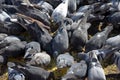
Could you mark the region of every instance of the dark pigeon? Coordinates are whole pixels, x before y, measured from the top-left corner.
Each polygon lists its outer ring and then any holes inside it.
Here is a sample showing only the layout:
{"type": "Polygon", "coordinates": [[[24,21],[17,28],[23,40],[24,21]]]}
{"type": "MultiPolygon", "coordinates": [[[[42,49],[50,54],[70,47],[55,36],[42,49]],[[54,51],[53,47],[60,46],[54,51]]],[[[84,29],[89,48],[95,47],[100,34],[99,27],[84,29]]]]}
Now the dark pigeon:
{"type": "Polygon", "coordinates": [[[106,40],[106,44],[105,45],[115,46],[120,45],[120,35],[115,36],[111,37],[106,40]]]}
{"type": "Polygon", "coordinates": [[[50,24],[50,18],[48,14],[47,13],[40,10],[36,8],[29,6],[27,8],[27,5],[21,5],[17,7],[19,13],[23,14],[32,18],[38,20],[44,24],[49,26],[50,24]]]}
{"type": "Polygon", "coordinates": [[[89,57],[90,57],[88,65],[88,75],[87,79],[90,80],[106,80],[105,74],[103,69],[98,59],[96,54],[92,51],[90,52],[89,53],[89,57]]]}
{"type": "Polygon", "coordinates": [[[69,42],[68,35],[65,25],[65,23],[62,23],[59,28],[55,36],[52,41],[52,45],[53,55],[56,59],[56,55],[57,56],[62,53],[63,53],[67,50],[69,46],[69,42]]]}
{"type": "Polygon", "coordinates": [[[69,0],[63,0],[54,10],[51,16],[51,17],[53,21],[53,22],[58,23],[64,20],[64,18],[66,18],[68,11],[68,6],[69,0]]]}
{"type": "MultiPolygon", "coordinates": [[[[84,80],[86,76],[87,73],[87,65],[86,62],[83,60],[78,63],[76,63],[71,66],[67,72],[67,74],[64,77],[62,77],[62,80],[68,80],[71,79],[72,76],[69,75],[73,75],[76,78],[75,80],[78,80],[79,79],[79,80],[84,80]],[[79,78],[77,79],[77,78],[79,78]]],[[[74,79],[73,79],[74,80],[74,79]]]]}
{"type": "Polygon", "coordinates": [[[1,41],[0,42],[0,48],[3,48],[7,46],[12,43],[20,42],[21,41],[18,37],[12,36],[8,36],[6,37],[1,41]]]}
{"type": "Polygon", "coordinates": [[[0,31],[1,33],[5,33],[11,35],[19,35],[25,32],[26,31],[24,27],[18,23],[14,22],[4,22],[2,23],[1,23],[0,27],[0,31]]]}
{"type": "Polygon", "coordinates": [[[25,51],[25,46],[26,42],[22,41],[24,42],[20,42],[12,43],[4,48],[0,50],[0,52],[1,54],[6,56],[9,57],[13,57],[14,58],[19,57],[24,55],[25,51]]]}
{"type": "Polygon", "coordinates": [[[72,34],[72,36],[70,40],[70,43],[74,50],[81,51],[82,51],[82,49],[88,40],[88,32],[87,31],[91,24],[89,23],[87,23],[87,19],[90,13],[90,11],[88,11],[85,16],[84,18],[83,16],[83,18],[80,22],[77,27],[78,28],[74,30],[72,34]]]}
{"type": "Polygon", "coordinates": [[[6,56],[2,55],[0,55],[0,75],[3,75],[5,72],[7,67],[6,66],[8,59],[6,56]]]}
{"type": "Polygon", "coordinates": [[[8,70],[9,78],[8,76],[9,80],[17,80],[15,79],[22,80],[34,80],[32,79],[37,80],[54,80],[54,76],[52,72],[49,72],[43,69],[43,68],[31,66],[25,65],[19,63],[9,62],[8,65],[8,70]]]}
{"type": "Polygon", "coordinates": [[[114,28],[119,28],[120,24],[120,12],[114,12],[116,13],[111,13],[113,14],[109,15],[105,18],[106,22],[113,24],[114,28]]]}
{"type": "Polygon", "coordinates": [[[48,31],[40,26],[41,25],[37,25],[39,24],[35,22],[31,24],[28,26],[28,31],[32,38],[32,40],[39,42],[41,46],[41,49],[47,51],[48,54],[52,53],[51,52],[51,46],[50,48],[51,43],[50,45],[52,38],[48,31]]]}
{"type": "Polygon", "coordinates": [[[108,25],[105,29],[104,27],[104,30],[95,34],[92,38],[89,38],[91,39],[87,41],[89,42],[87,42],[85,48],[86,46],[86,52],[90,52],[89,51],[102,48],[105,44],[107,38],[110,32],[112,31],[113,27],[112,25],[108,25]]]}
{"type": "Polygon", "coordinates": [[[77,6],[76,0],[69,0],[68,5],[68,10],[71,14],[72,13],[76,12],[77,6]]]}
{"type": "Polygon", "coordinates": [[[51,61],[51,59],[50,55],[49,55],[45,52],[41,52],[34,54],[34,57],[33,55],[31,59],[29,59],[29,61],[25,62],[29,65],[38,66],[44,67],[49,65],[51,61]]]}
{"type": "Polygon", "coordinates": [[[48,13],[50,14],[48,15],[51,15],[53,11],[54,10],[52,5],[47,2],[43,1],[41,1],[36,4],[41,7],[40,8],[40,9],[45,12],[48,13]]]}

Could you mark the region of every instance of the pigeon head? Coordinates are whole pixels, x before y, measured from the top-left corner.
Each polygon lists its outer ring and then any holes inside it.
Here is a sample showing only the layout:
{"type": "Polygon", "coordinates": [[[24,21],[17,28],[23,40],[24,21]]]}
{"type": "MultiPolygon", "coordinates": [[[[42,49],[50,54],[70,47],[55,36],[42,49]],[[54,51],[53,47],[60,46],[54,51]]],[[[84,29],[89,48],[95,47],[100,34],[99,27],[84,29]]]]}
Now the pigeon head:
{"type": "Polygon", "coordinates": [[[40,52],[41,50],[40,44],[37,42],[33,41],[29,43],[24,47],[26,48],[26,52],[24,56],[24,59],[31,59],[35,54],[36,53],[40,52]]]}
{"type": "Polygon", "coordinates": [[[67,52],[64,54],[60,54],[57,58],[57,67],[60,68],[69,67],[74,63],[74,59],[73,56],[72,56],[67,52]]]}
{"type": "Polygon", "coordinates": [[[36,51],[30,48],[26,51],[26,52],[24,56],[24,59],[30,59],[35,55],[36,51]]]}
{"type": "Polygon", "coordinates": [[[10,67],[8,67],[8,76],[9,80],[25,80],[25,78],[24,74],[23,74],[15,69],[14,69],[10,67]]]}
{"type": "Polygon", "coordinates": [[[89,53],[90,61],[93,62],[98,62],[98,59],[96,53],[94,51],[90,51],[89,53]]]}

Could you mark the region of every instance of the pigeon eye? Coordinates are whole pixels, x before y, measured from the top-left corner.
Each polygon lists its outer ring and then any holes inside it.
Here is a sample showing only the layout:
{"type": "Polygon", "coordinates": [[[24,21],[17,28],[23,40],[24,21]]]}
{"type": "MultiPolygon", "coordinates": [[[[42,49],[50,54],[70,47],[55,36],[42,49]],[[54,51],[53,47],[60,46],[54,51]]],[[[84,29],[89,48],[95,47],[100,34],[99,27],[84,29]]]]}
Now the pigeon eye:
{"type": "Polygon", "coordinates": [[[33,49],[33,46],[30,48],[33,49]]]}
{"type": "Polygon", "coordinates": [[[24,75],[22,74],[19,75],[23,78],[24,78],[24,75]]]}

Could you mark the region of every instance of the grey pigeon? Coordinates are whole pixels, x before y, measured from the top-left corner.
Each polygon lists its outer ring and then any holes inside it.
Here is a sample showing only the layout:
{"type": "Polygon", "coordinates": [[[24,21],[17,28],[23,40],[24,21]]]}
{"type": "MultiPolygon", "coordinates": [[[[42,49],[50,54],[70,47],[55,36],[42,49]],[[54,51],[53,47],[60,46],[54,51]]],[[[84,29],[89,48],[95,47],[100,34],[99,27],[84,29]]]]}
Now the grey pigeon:
{"type": "Polygon", "coordinates": [[[83,60],[78,63],[73,64],[68,70],[65,76],[61,78],[63,79],[61,80],[68,80],[73,78],[73,80],[82,80],[85,79],[87,72],[87,65],[85,61],[83,60]],[[74,78],[75,78],[76,79],[74,79],[74,78]]]}
{"type": "Polygon", "coordinates": [[[89,57],[90,57],[88,65],[88,75],[87,79],[90,80],[106,80],[105,74],[103,69],[98,59],[96,54],[92,51],[90,52],[89,53],[89,57]]]}
{"type": "Polygon", "coordinates": [[[112,25],[108,25],[105,29],[104,27],[104,30],[95,34],[92,38],[90,38],[86,44],[85,48],[86,46],[86,52],[88,52],[92,50],[99,49],[104,46],[107,38],[110,32],[112,31],[113,27],[112,25]]]}
{"type": "Polygon", "coordinates": [[[120,60],[120,54],[117,50],[116,52],[114,52],[112,59],[113,63],[116,65],[119,70],[120,70],[120,62],[119,64],[120,60]]]}
{"type": "Polygon", "coordinates": [[[74,59],[73,56],[72,56],[68,53],[63,53],[65,54],[61,54],[57,57],[57,61],[56,61],[58,69],[59,68],[69,67],[74,63],[74,59]]]}
{"type": "Polygon", "coordinates": [[[57,56],[61,53],[63,53],[67,50],[69,46],[69,42],[68,35],[65,25],[66,24],[62,22],[62,23],[59,28],[55,36],[52,41],[52,45],[53,55],[56,59],[55,55],[56,56],[57,56]]]}
{"type": "Polygon", "coordinates": [[[0,33],[0,41],[2,41],[5,37],[9,36],[8,35],[4,33],[0,33]]]}
{"type": "Polygon", "coordinates": [[[84,46],[88,40],[88,32],[87,31],[91,24],[89,23],[87,23],[87,19],[90,13],[90,11],[88,11],[85,16],[84,18],[83,16],[83,18],[80,22],[75,30],[73,31],[72,36],[70,40],[70,43],[74,50],[81,51],[82,51],[82,47],[84,47],[84,46]]]}
{"type": "Polygon", "coordinates": [[[49,54],[51,50],[51,46],[50,48],[51,44],[50,45],[52,38],[48,31],[42,27],[36,22],[33,22],[35,23],[30,24],[28,28],[28,32],[30,33],[31,37],[34,41],[36,41],[40,43],[41,49],[47,51],[48,53],[49,54]]]}
{"type": "Polygon", "coordinates": [[[28,45],[27,43],[25,47],[26,51],[25,56],[24,54],[24,59],[27,59],[32,58],[33,55],[41,51],[41,48],[39,43],[34,41],[31,42],[28,43],[28,45]]]}
{"type": "Polygon", "coordinates": [[[76,0],[69,0],[68,5],[68,10],[70,13],[74,13],[76,11],[77,7],[77,5],[76,0]]]}
{"type": "Polygon", "coordinates": [[[12,43],[21,42],[21,41],[18,37],[12,36],[8,36],[6,37],[1,41],[0,42],[0,48],[3,48],[7,46],[12,43]]]}

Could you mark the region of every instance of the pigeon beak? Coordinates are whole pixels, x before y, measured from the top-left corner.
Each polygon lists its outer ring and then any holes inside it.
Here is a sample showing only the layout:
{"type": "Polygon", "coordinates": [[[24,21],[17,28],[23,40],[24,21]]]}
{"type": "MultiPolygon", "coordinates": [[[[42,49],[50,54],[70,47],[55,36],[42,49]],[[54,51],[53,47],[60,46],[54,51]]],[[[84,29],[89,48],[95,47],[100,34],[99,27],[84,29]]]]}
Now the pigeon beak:
{"type": "Polygon", "coordinates": [[[24,60],[25,59],[29,56],[29,52],[26,52],[24,56],[24,60]]]}
{"type": "Polygon", "coordinates": [[[31,48],[27,49],[27,50],[23,58],[25,59],[29,57],[30,55],[30,53],[32,49],[31,48]]]}

